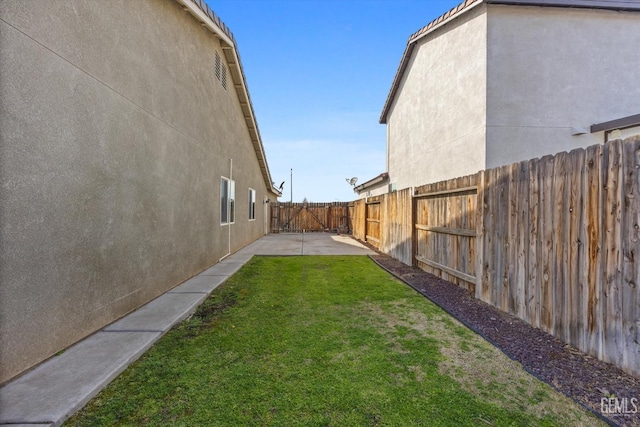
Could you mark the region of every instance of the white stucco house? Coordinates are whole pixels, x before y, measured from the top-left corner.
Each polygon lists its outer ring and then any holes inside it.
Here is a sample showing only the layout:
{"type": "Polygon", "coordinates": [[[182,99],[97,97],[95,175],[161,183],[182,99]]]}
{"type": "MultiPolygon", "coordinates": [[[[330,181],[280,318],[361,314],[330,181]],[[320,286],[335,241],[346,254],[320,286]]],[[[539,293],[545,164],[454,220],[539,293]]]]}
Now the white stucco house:
{"type": "Polygon", "coordinates": [[[640,0],[467,0],[410,36],[380,118],[380,123],[387,125],[387,147],[386,172],[356,187],[356,191],[360,198],[467,175],[484,169],[605,142],[606,138],[615,138],[640,133],[640,0]]]}

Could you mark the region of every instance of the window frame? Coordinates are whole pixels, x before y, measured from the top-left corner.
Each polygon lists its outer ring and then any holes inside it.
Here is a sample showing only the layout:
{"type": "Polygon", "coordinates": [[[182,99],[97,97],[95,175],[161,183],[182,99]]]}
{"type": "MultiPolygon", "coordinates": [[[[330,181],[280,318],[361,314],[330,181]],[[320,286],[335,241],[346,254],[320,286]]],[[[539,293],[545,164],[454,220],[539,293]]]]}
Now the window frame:
{"type": "Polygon", "coordinates": [[[256,192],[253,188],[249,188],[249,221],[254,221],[256,218],[256,192]]]}
{"type": "Polygon", "coordinates": [[[224,225],[235,224],[235,181],[221,175],[220,188],[220,224],[224,225]]]}

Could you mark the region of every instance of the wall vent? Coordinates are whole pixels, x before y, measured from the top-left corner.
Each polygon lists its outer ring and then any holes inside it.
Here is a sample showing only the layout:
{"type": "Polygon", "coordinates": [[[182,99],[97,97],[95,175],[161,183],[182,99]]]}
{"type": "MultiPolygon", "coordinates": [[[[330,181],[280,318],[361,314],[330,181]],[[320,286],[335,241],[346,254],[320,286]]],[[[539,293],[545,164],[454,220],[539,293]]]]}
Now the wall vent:
{"type": "Polygon", "coordinates": [[[220,55],[217,53],[219,52],[215,52],[215,75],[218,80],[221,80],[221,67],[222,67],[220,55]]]}
{"type": "Polygon", "coordinates": [[[222,72],[221,81],[222,85],[225,90],[227,89],[227,71],[226,66],[222,65],[222,72]]]}
{"type": "Polygon", "coordinates": [[[222,62],[221,58],[218,52],[216,50],[215,55],[215,74],[216,78],[220,81],[222,85],[225,90],[227,89],[227,68],[222,62]]]}

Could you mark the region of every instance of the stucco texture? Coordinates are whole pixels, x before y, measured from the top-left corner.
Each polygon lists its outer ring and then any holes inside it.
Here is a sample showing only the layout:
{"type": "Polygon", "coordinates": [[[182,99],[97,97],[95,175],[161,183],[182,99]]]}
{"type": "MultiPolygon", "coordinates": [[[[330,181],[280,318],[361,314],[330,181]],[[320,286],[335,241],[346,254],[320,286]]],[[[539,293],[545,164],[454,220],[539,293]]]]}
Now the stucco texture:
{"type": "Polygon", "coordinates": [[[229,177],[231,158],[236,186],[236,222],[231,227],[231,251],[237,250],[265,233],[262,199],[271,195],[263,178],[232,82],[224,89],[213,73],[215,51],[223,57],[219,40],[172,0],[103,1],[4,1],[0,3],[0,194],[0,278],[0,384],[210,266],[229,251],[229,227],[220,225],[220,177],[229,177]],[[248,187],[256,190],[256,220],[248,221],[248,187]]]}
{"type": "Polygon", "coordinates": [[[415,41],[415,45],[399,83],[398,90],[386,114],[388,170],[391,182],[399,189],[418,186],[472,174],[478,171],[556,153],[604,143],[604,132],[590,133],[590,125],[638,114],[640,110],[640,86],[637,79],[640,66],[640,13],[582,8],[525,6],[478,3],[415,41]]]}
{"type": "Polygon", "coordinates": [[[487,168],[602,143],[605,139],[602,132],[590,134],[590,125],[640,113],[640,88],[638,71],[640,67],[640,13],[590,9],[491,5],[488,12],[487,107],[487,168]],[[587,133],[580,135],[572,135],[582,130],[587,133]]]}
{"type": "Polygon", "coordinates": [[[486,74],[486,19],[485,6],[477,8],[455,21],[423,38],[417,43],[388,116],[388,169],[391,181],[400,189],[464,175],[483,169],[485,162],[486,74]]]}

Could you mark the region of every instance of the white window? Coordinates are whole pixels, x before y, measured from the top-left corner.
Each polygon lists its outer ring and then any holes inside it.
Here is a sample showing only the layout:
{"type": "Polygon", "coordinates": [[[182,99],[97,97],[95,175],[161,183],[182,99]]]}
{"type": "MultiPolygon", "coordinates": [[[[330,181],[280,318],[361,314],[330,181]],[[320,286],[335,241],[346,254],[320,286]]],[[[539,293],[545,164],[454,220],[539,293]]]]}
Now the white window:
{"type": "Polygon", "coordinates": [[[220,221],[222,225],[236,222],[235,221],[235,181],[229,179],[221,176],[220,197],[220,205],[221,211],[220,221]]]}
{"type": "Polygon", "coordinates": [[[254,189],[249,188],[249,220],[255,220],[256,206],[256,193],[254,189]]]}

